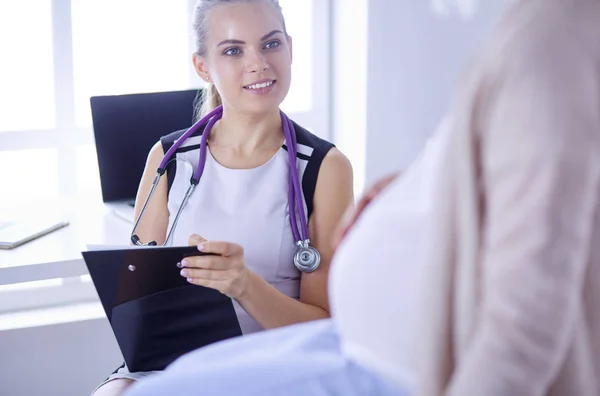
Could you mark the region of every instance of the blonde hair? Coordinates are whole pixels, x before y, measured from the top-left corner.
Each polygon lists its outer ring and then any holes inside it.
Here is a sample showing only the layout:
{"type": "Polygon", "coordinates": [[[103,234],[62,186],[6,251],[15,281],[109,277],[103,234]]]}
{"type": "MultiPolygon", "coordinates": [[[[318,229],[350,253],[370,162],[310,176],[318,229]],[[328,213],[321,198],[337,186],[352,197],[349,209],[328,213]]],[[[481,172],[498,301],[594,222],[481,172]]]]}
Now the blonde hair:
{"type": "Polygon", "coordinates": [[[198,93],[196,100],[197,105],[195,111],[194,110],[196,120],[199,120],[203,117],[222,104],[222,100],[220,95],[215,85],[209,82],[204,89],[198,93]]]}
{"type": "MultiPolygon", "coordinates": [[[[287,36],[286,24],[281,7],[278,0],[198,0],[195,7],[193,17],[193,28],[195,40],[196,54],[204,57],[206,52],[205,44],[208,33],[209,21],[209,16],[212,9],[217,6],[226,4],[258,2],[261,1],[272,5],[279,15],[283,26],[284,34],[287,36]]],[[[222,99],[217,89],[213,83],[208,83],[203,92],[202,99],[199,101],[199,105],[196,110],[196,115],[198,119],[204,116],[214,109],[222,104],[222,99]]]]}

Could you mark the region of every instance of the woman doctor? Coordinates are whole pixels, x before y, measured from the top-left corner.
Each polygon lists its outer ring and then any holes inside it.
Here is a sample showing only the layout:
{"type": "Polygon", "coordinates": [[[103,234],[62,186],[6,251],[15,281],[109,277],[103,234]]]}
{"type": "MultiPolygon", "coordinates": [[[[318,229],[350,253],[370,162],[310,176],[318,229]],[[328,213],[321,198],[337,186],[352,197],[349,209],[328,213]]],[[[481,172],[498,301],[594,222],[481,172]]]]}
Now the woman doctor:
{"type": "MultiPolygon", "coordinates": [[[[282,11],[277,0],[200,0],[196,5],[193,24],[197,47],[193,60],[196,71],[208,84],[203,116],[221,104],[223,117],[213,126],[208,137],[203,174],[174,227],[173,223],[189,184],[192,169],[182,161],[176,161],[176,169],[167,168],[167,177],[162,177],[146,207],[135,233],[141,242],[163,245],[172,227],[171,245],[197,245],[202,252],[218,254],[214,256],[190,258],[182,263],[181,275],[191,283],[215,289],[234,299],[237,315],[244,334],[329,317],[326,282],[332,251],[329,240],[345,209],[353,201],[352,170],[347,158],[330,143],[315,136],[295,123],[298,156],[290,168],[289,143],[283,134],[285,120],[278,109],[291,87],[292,39],[287,33],[282,11]],[[289,186],[291,172],[297,172],[302,188],[299,213],[306,213],[297,223],[307,222],[309,245],[320,253],[320,264],[315,271],[300,272],[293,263],[298,248],[290,220],[289,186]]],[[[139,189],[135,212],[137,219],[148,196],[159,164],[165,154],[182,137],[183,130],[163,138],[151,150],[139,189]]],[[[153,373],[131,373],[123,365],[95,391],[95,396],[120,394],[133,381],[153,373]]],[[[197,167],[202,134],[201,130],[188,138],[174,153],[178,160],[187,160],[197,167]]]]}

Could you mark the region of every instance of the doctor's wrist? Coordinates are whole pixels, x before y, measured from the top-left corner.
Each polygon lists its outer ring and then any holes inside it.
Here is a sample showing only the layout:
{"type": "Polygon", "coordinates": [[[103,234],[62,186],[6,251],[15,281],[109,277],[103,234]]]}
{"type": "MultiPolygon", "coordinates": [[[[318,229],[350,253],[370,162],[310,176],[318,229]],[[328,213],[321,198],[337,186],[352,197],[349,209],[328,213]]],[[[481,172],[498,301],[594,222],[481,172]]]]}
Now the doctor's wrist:
{"type": "Polygon", "coordinates": [[[240,277],[239,285],[236,289],[235,296],[230,296],[242,304],[249,299],[251,294],[251,290],[254,289],[256,284],[262,280],[262,278],[251,270],[245,267],[240,277]]]}
{"type": "Polygon", "coordinates": [[[244,266],[241,270],[237,278],[231,286],[228,296],[239,301],[247,292],[249,285],[252,272],[244,266]]]}

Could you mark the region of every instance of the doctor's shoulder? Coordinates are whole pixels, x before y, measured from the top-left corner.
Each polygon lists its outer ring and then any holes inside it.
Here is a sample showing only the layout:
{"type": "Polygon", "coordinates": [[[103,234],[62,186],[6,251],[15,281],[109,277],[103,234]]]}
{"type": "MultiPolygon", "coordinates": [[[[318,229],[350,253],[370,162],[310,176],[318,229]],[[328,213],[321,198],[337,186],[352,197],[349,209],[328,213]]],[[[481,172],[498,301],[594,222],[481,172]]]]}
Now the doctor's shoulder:
{"type": "MultiPolygon", "coordinates": [[[[169,171],[172,167],[167,166],[164,174],[160,178],[151,198],[148,202],[143,217],[140,221],[137,233],[140,238],[144,240],[153,240],[161,243],[164,242],[168,225],[169,215],[168,207],[169,171]]],[[[136,196],[134,211],[134,218],[137,220],[140,216],[143,206],[150,194],[154,182],[157,176],[159,167],[169,149],[177,140],[183,136],[187,129],[182,129],[163,136],[156,142],[150,150],[147,157],[146,162],[136,196]]],[[[201,134],[202,130],[193,134],[201,134]]]]}
{"type": "MultiPolygon", "coordinates": [[[[163,159],[171,147],[185,134],[188,129],[182,129],[170,133],[160,138],[152,147],[147,157],[146,164],[142,180],[142,184],[146,179],[150,179],[150,183],[152,182],[163,159]]],[[[201,136],[204,128],[201,128],[186,139],[185,146],[189,145],[195,140],[201,136]]],[[[168,173],[170,167],[168,166],[165,172],[168,173]]]]}
{"type": "MultiPolygon", "coordinates": [[[[146,192],[146,189],[150,189],[161,163],[171,147],[186,133],[187,129],[182,129],[170,133],[162,137],[153,145],[148,154],[145,167],[140,184],[136,205],[136,207],[140,197],[140,192],[146,192]]],[[[168,191],[168,177],[161,177],[160,181],[157,187],[158,193],[157,195],[164,196],[164,203],[166,207],[166,199],[168,191]]],[[[185,144],[192,143],[193,138],[202,134],[204,128],[201,128],[186,139],[185,144]]],[[[168,176],[170,166],[167,166],[165,170],[165,175],[168,176]]]]}
{"type": "Polygon", "coordinates": [[[309,188],[309,191],[304,191],[305,195],[314,200],[317,207],[321,199],[320,195],[331,195],[338,196],[341,200],[345,201],[349,198],[353,199],[353,171],[351,163],[344,153],[340,150],[331,142],[314,134],[295,122],[292,122],[296,133],[297,141],[297,151],[298,161],[306,160],[306,167],[303,173],[303,189],[309,188]]]}
{"type": "Polygon", "coordinates": [[[162,137],[153,145],[148,154],[140,186],[149,182],[151,184],[164,157],[170,147],[176,141],[187,131],[183,129],[171,133],[162,137]]]}
{"type": "MultiPolygon", "coordinates": [[[[136,207],[140,197],[140,193],[148,194],[146,190],[149,190],[157,174],[158,169],[168,151],[175,142],[183,136],[187,129],[182,129],[170,133],[162,137],[153,145],[148,154],[145,166],[139,188],[138,197],[136,200],[136,207]]],[[[167,185],[168,187],[166,177],[161,177],[157,189],[157,195],[159,195],[161,200],[164,196],[164,203],[166,207],[167,185]]],[[[168,174],[168,169],[166,169],[166,173],[168,174]]],[[[203,132],[199,131],[195,134],[203,132]]]]}

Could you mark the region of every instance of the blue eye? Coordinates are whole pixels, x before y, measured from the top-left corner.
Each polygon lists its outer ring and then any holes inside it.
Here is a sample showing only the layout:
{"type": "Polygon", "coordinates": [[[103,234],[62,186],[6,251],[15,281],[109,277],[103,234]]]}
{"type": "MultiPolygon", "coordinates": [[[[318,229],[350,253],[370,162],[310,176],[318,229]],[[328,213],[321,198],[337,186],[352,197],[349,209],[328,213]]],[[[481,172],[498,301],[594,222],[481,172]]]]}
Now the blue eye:
{"type": "Polygon", "coordinates": [[[278,40],[273,40],[271,41],[270,41],[265,44],[265,48],[268,49],[276,48],[280,46],[281,42],[278,40]]]}
{"type": "Polygon", "coordinates": [[[240,49],[236,47],[231,47],[233,48],[229,48],[224,51],[223,54],[229,56],[236,56],[242,53],[240,49]]]}

